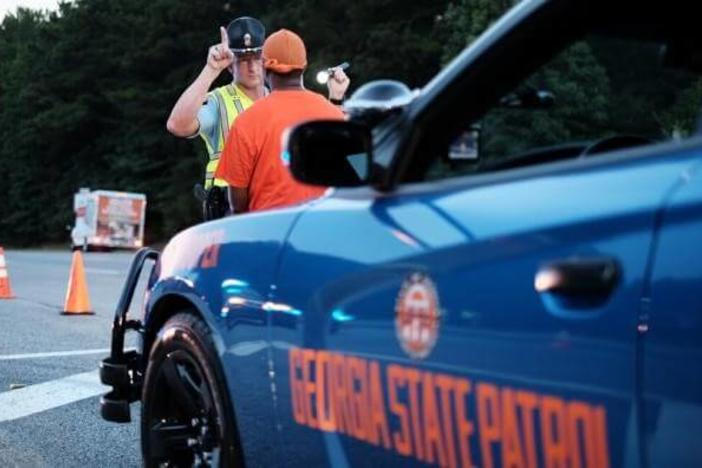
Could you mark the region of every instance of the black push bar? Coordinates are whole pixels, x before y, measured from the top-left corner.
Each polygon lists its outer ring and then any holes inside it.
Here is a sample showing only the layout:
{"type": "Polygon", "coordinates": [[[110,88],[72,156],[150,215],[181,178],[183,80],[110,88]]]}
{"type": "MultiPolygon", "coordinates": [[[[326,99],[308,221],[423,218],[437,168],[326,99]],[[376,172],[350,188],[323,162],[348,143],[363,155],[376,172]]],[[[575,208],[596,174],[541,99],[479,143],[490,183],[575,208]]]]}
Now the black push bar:
{"type": "Polygon", "coordinates": [[[114,316],[112,331],[111,354],[100,362],[100,378],[103,384],[112,386],[113,390],[101,398],[101,414],[104,419],[115,422],[130,422],[129,404],[139,398],[141,383],[140,356],[136,350],[124,351],[124,343],[127,330],[135,330],[141,333],[143,324],[138,320],[128,320],[127,316],[139,277],[146,261],[150,259],[157,260],[160,252],[147,248],[142,248],[134,255],[114,316]]]}
{"type": "Polygon", "coordinates": [[[137,329],[141,324],[136,321],[127,321],[127,315],[141,271],[146,261],[150,259],[157,260],[159,255],[158,251],[148,248],[141,248],[135,255],[132,261],[114,316],[112,332],[111,357],[116,358],[122,357],[124,353],[124,338],[127,329],[137,329]]]}

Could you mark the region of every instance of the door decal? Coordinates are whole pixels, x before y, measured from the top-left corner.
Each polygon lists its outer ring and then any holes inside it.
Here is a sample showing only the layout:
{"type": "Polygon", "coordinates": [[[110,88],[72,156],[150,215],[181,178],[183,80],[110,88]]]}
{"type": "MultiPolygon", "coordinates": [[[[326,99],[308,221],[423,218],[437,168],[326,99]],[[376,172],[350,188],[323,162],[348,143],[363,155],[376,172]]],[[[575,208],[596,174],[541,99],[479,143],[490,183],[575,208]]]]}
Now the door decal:
{"type": "Polygon", "coordinates": [[[438,295],[435,286],[429,277],[420,273],[414,273],[407,278],[403,284],[397,298],[395,310],[396,314],[395,322],[396,336],[403,350],[412,358],[421,359],[427,357],[433,349],[438,338],[440,323],[440,311],[438,295]]]}
{"type": "Polygon", "coordinates": [[[607,412],[603,405],[515,387],[393,363],[384,364],[380,361],[331,351],[292,347],[288,354],[292,412],[296,424],[326,432],[336,432],[423,462],[451,467],[479,465],[485,467],[505,466],[528,468],[546,467],[607,468],[611,465],[608,447],[607,412]]]}

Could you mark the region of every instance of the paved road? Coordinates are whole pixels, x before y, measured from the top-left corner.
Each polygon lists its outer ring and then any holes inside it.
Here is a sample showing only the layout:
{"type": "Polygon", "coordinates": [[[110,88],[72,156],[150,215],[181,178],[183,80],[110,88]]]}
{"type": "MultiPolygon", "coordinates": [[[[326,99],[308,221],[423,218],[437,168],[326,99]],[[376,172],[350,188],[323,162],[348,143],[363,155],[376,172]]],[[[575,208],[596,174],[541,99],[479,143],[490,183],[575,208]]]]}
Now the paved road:
{"type": "MultiPolygon", "coordinates": [[[[57,467],[96,466],[140,466],[139,439],[139,405],[132,406],[133,424],[123,425],[105,422],[99,416],[99,394],[105,391],[98,381],[96,370],[100,359],[107,354],[113,313],[132,255],[128,253],[89,253],[84,255],[89,292],[95,316],[61,316],[72,255],[66,251],[5,251],[12,289],[17,297],[11,300],[0,300],[0,466],[57,467]]],[[[140,308],[138,290],[132,309],[140,308]]]]}

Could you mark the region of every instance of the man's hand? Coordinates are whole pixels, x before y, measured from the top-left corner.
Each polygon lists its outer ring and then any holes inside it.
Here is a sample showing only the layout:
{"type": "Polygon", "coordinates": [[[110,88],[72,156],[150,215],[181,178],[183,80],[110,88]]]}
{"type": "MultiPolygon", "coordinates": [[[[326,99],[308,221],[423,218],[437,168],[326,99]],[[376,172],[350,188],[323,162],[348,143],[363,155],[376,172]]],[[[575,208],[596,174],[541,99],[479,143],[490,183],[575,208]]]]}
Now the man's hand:
{"type": "Polygon", "coordinates": [[[336,67],[331,69],[329,79],[327,83],[330,99],[342,100],[350,84],[350,80],[342,68],[336,67]]]}
{"type": "Polygon", "coordinates": [[[220,27],[221,38],[221,42],[210,47],[208,52],[207,65],[214,70],[220,72],[228,67],[233,63],[234,55],[229,46],[229,40],[227,32],[224,27],[220,27]]]}
{"type": "Polygon", "coordinates": [[[248,210],[249,199],[248,194],[248,189],[246,186],[245,188],[229,186],[228,194],[229,198],[229,202],[231,210],[231,214],[235,215],[247,212],[248,210]]]}

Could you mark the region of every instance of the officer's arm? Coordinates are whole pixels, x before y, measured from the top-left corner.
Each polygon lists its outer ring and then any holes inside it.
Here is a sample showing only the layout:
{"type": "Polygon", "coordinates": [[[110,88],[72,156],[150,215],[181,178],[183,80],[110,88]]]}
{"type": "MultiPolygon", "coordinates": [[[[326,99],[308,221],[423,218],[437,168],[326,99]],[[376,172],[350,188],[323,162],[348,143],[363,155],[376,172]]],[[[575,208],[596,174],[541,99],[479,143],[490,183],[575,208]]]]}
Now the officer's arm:
{"type": "Polygon", "coordinates": [[[189,137],[195,135],[199,129],[198,112],[204,101],[210,87],[220,73],[232,64],[234,56],[229,47],[229,40],[225,28],[220,27],[221,40],[219,44],[213,45],[208,52],[207,62],[200,74],[178,99],[169,117],[167,124],[167,130],[178,137],[189,137]]]}
{"type": "Polygon", "coordinates": [[[244,188],[236,187],[229,186],[228,195],[229,193],[229,202],[232,209],[233,214],[238,214],[243,213],[248,211],[248,188],[244,188]]]}
{"type": "Polygon", "coordinates": [[[206,65],[200,74],[196,79],[184,92],[180,97],[173,108],[167,123],[167,128],[169,132],[178,137],[189,137],[197,134],[199,128],[198,113],[205,100],[210,87],[219,74],[219,72],[206,65]]]}

